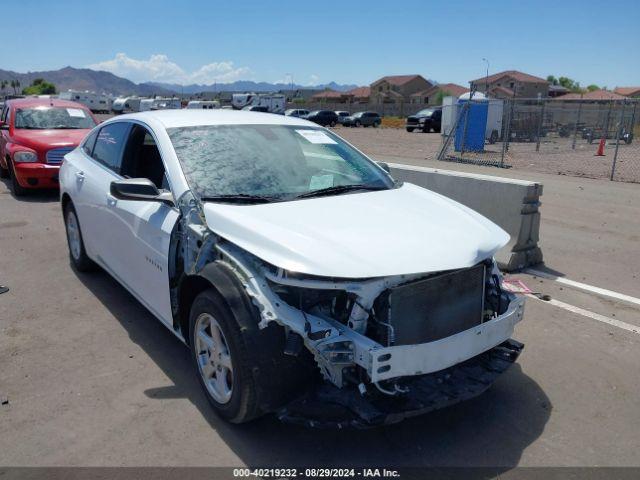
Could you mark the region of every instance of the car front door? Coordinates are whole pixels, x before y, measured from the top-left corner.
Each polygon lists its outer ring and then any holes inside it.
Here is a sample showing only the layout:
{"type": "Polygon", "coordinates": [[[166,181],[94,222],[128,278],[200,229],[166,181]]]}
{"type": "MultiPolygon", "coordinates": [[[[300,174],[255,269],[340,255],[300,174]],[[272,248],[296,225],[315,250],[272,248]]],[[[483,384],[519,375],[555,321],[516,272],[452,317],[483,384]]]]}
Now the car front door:
{"type": "MultiPolygon", "coordinates": [[[[171,326],[173,322],[170,297],[169,276],[169,253],[172,233],[179,216],[179,209],[158,201],[130,200],[116,199],[107,192],[107,205],[111,243],[108,249],[108,257],[114,268],[114,273],[125,286],[164,323],[171,326]]],[[[154,136],[148,127],[133,122],[124,144],[120,174],[121,178],[148,178],[161,190],[170,191],[169,183],[161,154],[154,136]]]]}

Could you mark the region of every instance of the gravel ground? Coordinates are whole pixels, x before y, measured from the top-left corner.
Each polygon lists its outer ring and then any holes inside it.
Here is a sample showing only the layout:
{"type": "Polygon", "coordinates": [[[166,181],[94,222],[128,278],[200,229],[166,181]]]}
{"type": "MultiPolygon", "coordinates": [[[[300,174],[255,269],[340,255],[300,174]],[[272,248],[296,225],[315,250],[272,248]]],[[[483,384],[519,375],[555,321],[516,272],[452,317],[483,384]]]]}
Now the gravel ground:
{"type": "MultiPolygon", "coordinates": [[[[605,156],[595,156],[598,143],[589,144],[580,138],[572,150],[572,138],[545,137],[536,153],[536,143],[520,142],[511,143],[505,157],[505,164],[514,170],[583,177],[610,179],[616,142],[609,140],[605,147],[605,156]]],[[[336,132],[365,153],[372,156],[392,156],[404,158],[435,160],[442,145],[442,137],[435,133],[407,132],[403,129],[381,128],[354,128],[336,127],[336,132]]],[[[640,144],[635,140],[631,145],[619,144],[614,180],[627,182],[640,182],[640,144]]],[[[487,145],[484,153],[476,155],[465,154],[465,158],[499,165],[501,158],[502,143],[487,145]]],[[[448,154],[455,154],[450,148],[448,154]]]]}

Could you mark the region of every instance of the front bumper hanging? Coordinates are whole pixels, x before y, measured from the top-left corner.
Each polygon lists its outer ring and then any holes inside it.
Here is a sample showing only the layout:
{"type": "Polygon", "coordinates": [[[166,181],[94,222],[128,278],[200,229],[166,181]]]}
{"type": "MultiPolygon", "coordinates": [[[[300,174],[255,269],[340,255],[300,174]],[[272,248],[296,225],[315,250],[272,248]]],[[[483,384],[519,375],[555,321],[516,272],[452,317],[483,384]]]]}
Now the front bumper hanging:
{"type": "Polygon", "coordinates": [[[476,397],[488,389],[516,360],[524,347],[522,343],[510,339],[491,349],[466,361],[435,373],[407,378],[403,385],[409,389],[407,393],[395,396],[383,395],[375,390],[362,396],[355,386],[340,389],[326,382],[306,393],[286,406],[277,413],[278,418],[284,422],[319,428],[366,428],[396,423],[406,418],[419,415],[449,406],[476,397]]]}

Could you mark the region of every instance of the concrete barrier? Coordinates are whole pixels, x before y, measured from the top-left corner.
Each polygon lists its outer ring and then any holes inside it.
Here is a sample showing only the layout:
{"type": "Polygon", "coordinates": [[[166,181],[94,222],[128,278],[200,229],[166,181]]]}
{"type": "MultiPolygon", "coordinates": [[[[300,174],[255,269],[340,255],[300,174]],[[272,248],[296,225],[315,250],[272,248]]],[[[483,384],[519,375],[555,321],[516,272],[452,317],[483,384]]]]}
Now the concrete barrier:
{"type": "Polygon", "coordinates": [[[491,220],[510,234],[511,238],[508,244],[496,254],[496,259],[502,269],[510,271],[519,269],[542,262],[542,253],[538,245],[539,237],[540,215],[538,209],[543,188],[541,183],[469,173],[389,163],[391,174],[395,179],[415,184],[449,197],[473,209],[491,220]]]}

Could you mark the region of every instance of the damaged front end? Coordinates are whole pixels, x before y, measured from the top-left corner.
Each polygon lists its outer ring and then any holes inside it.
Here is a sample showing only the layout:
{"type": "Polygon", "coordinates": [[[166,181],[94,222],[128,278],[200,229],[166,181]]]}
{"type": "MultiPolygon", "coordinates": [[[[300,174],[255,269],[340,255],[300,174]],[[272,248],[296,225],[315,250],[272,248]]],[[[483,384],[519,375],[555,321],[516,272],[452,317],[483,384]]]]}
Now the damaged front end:
{"type": "Polygon", "coordinates": [[[259,327],[263,329],[273,322],[283,327],[286,337],[285,354],[296,357],[308,349],[323,379],[276,412],[280,420],[309,426],[341,428],[350,426],[361,428],[390,423],[450,405],[482,394],[517,358],[524,345],[511,340],[515,324],[523,318],[524,299],[501,289],[501,274],[491,257],[467,268],[435,272],[358,279],[330,278],[292,272],[266,262],[210,230],[197,201],[188,195],[180,200],[182,215],[172,245],[171,271],[172,303],[176,320],[175,329],[179,331],[180,280],[185,276],[197,276],[208,264],[219,263],[234,273],[260,314],[259,327]]]}
{"type": "Polygon", "coordinates": [[[404,418],[453,404],[480,394],[517,359],[523,345],[510,339],[515,325],[523,316],[524,300],[500,289],[500,272],[491,259],[471,267],[453,271],[358,280],[326,279],[292,273],[266,264],[232,244],[222,242],[216,245],[222,260],[237,273],[261,316],[260,327],[275,322],[285,328],[287,336],[285,353],[296,357],[304,347],[311,353],[325,381],[280,410],[277,414],[281,420],[312,426],[337,427],[352,426],[363,427],[396,422],[404,418]]]}

